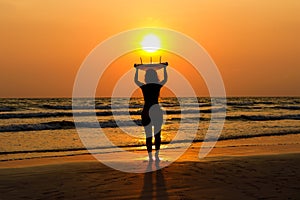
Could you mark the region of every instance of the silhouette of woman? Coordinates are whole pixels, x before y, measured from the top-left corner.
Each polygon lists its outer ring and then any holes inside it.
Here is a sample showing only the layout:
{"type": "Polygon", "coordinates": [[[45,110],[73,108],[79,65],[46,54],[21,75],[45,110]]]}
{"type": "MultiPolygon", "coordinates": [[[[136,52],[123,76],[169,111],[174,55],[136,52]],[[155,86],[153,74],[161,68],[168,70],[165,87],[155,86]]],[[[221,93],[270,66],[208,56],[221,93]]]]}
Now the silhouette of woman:
{"type": "Polygon", "coordinates": [[[145,76],[145,83],[140,82],[138,79],[138,68],[136,67],[135,79],[135,83],[142,89],[144,100],[144,105],[143,110],[141,116],[142,120],[142,124],[144,127],[146,135],[146,145],[150,162],[153,160],[152,155],[152,126],[154,127],[155,149],[156,150],[155,155],[155,159],[159,162],[159,153],[161,142],[161,128],[163,121],[163,113],[158,103],[158,99],[160,94],[160,89],[167,81],[168,76],[167,75],[166,66],[164,66],[164,79],[160,82],[156,71],[152,69],[147,69],[145,76]]]}

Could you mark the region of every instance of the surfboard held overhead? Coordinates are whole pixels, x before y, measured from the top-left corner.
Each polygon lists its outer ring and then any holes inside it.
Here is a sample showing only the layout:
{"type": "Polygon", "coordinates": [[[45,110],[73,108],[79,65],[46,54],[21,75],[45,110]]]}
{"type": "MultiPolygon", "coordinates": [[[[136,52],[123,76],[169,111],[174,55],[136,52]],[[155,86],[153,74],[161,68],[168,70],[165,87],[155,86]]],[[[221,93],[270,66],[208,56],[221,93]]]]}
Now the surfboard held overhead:
{"type": "Polygon", "coordinates": [[[157,70],[162,68],[168,66],[168,62],[161,62],[161,58],[160,57],[160,62],[158,63],[152,63],[152,56],[150,59],[150,63],[146,64],[143,64],[142,60],[140,57],[141,63],[142,64],[134,64],[134,67],[139,69],[141,70],[145,70],[145,71],[149,69],[152,69],[157,70]]]}

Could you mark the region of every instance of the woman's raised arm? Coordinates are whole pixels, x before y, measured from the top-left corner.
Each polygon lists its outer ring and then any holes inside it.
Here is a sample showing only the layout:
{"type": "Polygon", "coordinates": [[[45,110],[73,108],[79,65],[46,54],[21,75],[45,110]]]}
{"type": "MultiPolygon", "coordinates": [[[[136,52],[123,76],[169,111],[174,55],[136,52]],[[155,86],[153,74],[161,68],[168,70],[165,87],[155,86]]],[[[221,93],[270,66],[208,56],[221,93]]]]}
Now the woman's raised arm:
{"type": "Polygon", "coordinates": [[[141,86],[144,84],[138,80],[138,68],[136,68],[135,77],[134,82],[135,80],[136,85],[140,87],[141,86]]]}
{"type": "Polygon", "coordinates": [[[168,78],[167,70],[166,69],[166,65],[164,68],[164,80],[159,83],[162,85],[163,85],[167,82],[168,78]]]}

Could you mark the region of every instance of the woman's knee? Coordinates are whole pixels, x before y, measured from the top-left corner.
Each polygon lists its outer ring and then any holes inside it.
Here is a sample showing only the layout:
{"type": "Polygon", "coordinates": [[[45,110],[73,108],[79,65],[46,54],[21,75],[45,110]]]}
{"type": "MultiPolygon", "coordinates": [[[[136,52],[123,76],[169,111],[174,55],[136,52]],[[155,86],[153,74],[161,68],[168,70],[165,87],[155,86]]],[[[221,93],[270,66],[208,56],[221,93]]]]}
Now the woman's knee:
{"type": "Polygon", "coordinates": [[[158,135],[160,136],[161,134],[161,126],[158,126],[154,127],[154,134],[155,136],[158,135]]]}
{"type": "Polygon", "coordinates": [[[144,126],[145,133],[147,138],[152,137],[152,126],[148,125],[149,126],[144,126]]]}

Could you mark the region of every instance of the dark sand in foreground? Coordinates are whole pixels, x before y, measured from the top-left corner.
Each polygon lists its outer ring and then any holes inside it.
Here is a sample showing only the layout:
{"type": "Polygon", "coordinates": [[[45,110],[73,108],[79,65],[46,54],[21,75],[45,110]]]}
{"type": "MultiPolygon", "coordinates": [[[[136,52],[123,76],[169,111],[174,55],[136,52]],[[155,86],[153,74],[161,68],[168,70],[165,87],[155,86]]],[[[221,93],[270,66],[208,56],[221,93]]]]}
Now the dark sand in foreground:
{"type": "MultiPolygon", "coordinates": [[[[125,173],[110,168],[95,160],[90,156],[75,156],[67,158],[43,159],[38,161],[34,159],[1,163],[0,174],[0,199],[115,199],[300,199],[300,153],[298,144],[291,145],[279,146],[274,153],[264,152],[258,148],[253,153],[253,147],[249,147],[252,153],[236,156],[229,154],[230,150],[220,148],[220,151],[227,150],[221,157],[217,152],[214,157],[208,157],[203,160],[190,159],[199,150],[191,148],[182,158],[161,170],[148,173],[125,173]]],[[[151,167],[155,168],[158,163],[153,162],[151,167]]],[[[242,151],[247,152],[246,145],[242,151]]],[[[238,148],[234,152],[242,150],[238,148]]],[[[276,149],[273,144],[272,148],[276,149]]]]}

